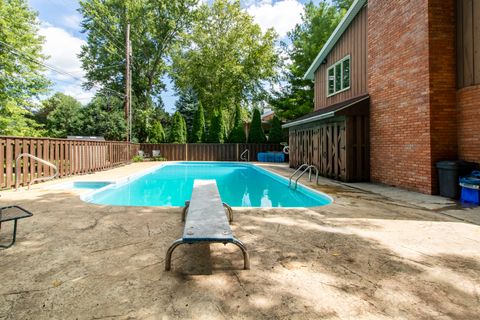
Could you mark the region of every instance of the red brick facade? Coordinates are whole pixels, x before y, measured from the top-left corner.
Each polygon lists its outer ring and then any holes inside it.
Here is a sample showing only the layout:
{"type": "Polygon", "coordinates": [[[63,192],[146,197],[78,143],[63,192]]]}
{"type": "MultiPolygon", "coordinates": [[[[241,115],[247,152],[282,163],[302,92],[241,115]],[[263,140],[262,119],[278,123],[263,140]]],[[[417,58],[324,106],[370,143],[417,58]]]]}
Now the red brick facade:
{"type": "Polygon", "coordinates": [[[458,122],[458,144],[459,158],[469,161],[480,163],[480,85],[473,86],[462,89],[457,92],[457,108],[458,112],[457,116],[458,122]]]}
{"type": "Polygon", "coordinates": [[[418,0],[378,1],[370,0],[368,6],[368,81],[371,100],[370,110],[371,164],[371,180],[427,193],[435,193],[437,188],[435,162],[441,159],[451,159],[456,157],[455,93],[455,52],[454,39],[455,33],[454,0],[418,0]]]}

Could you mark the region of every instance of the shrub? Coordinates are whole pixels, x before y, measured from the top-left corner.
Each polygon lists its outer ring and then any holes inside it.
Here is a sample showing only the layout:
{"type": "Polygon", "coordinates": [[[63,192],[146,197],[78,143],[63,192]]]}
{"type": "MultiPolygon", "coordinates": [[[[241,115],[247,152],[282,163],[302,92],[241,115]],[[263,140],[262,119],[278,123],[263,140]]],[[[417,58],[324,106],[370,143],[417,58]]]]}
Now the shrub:
{"type": "Polygon", "coordinates": [[[192,128],[192,132],[190,136],[190,142],[195,143],[200,143],[204,141],[205,139],[205,123],[204,112],[202,104],[199,101],[197,110],[196,110],[193,122],[192,128]]]}
{"type": "Polygon", "coordinates": [[[249,132],[248,137],[248,142],[251,143],[264,143],[266,140],[265,134],[264,134],[261,122],[261,117],[260,112],[256,107],[253,112],[253,114],[249,132]]]}
{"type": "Polygon", "coordinates": [[[216,111],[213,115],[210,126],[208,136],[208,142],[213,143],[223,143],[224,141],[224,136],[225,128],[223,119],[223,115],[221,111],[216,111]]]}
{"type": "Polygon", "coordinates": [[[169,140],[172,143],[186,143],[186,135],[184,132],[186,125],[185,127],[185,122],[181,114],[177,111],[173,116],[172,121],[169,140]]]}
{"type": "Polygon", "coordinates": [[[150,129],[149,136],[149,143],[161,143],[165,141],[165,133],[162,125],[160,121],[156,121],[150,129]]]}
{"type": "Polygon", "coordinates": [[[135,162],[143,162],[144,160],[144,158],[143,157],[139,155],[135,155],[134,157],[133,155],[132,161],[135,162]]]}
{"type": "Polygon", "coordinates": [[[271,129],[270,129],[268,142],[273,143],[279,143],[284,141],[283,134],[283,133],[280,120],[275,116],[274,116],[271,123],[271,129]]]}
{"type": "Polygon", "coordinates": [[[245,143],[246,141],[246,137],[244,129],[244,127],[241,114],[241,108],[238,104],[235,109],[234,122],[233,127],[230,133],[228,141],[232,143],[245,143]]]}

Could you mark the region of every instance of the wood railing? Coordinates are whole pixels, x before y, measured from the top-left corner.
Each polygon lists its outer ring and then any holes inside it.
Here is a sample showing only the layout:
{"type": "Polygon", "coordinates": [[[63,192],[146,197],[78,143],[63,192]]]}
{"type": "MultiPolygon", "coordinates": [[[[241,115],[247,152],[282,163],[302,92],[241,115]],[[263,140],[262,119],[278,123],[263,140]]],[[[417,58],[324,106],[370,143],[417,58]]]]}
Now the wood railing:
{"type": "MultiPolygon", "coordinates": [[[[16,158],[24,152],[54,164],[58,169],[58,178],[95,172],[111,168],[129,163],[140,149],[151,156],[153,150],[159,150],[162,157],[170,161],[240,161],[240,155],[247,148],[250,152],[250,161],[257,161],[257,153],[269,151],[281,151],[284,146],[277,144],[237,144],[233,143],[217,144],[136,144],[124,142],[106,141],[91,141],[47,138],[32,138],[0,136],[0,166],[3,170],[0,176],[0,189],[7,189],[15,187],[16,175],[16,158]]],[[[33,180],[53,175],[53,168],[27,157],[23,157],[19,162],[19,186],[27,186],[33,180]]]]}
{"type": "Polygon", "coordinates": [[[226,143],[222,144],[218,143],[181,144],[166,144],[140,144],[140,150],[151,156],[154,149],[155,150],[159,150],[162,157],[169,161],[240,161],[240,156],[247,148],[250,152],[250,161],[257,161],[257,155],[259,152],[274,151],[281,151],[284,147],[279,144],[264,144],[242,143],[226,143]]]}
{"type": "MultiPolygon", "coordinates": [[[[27,153],[52,163],[58,168],[58,177],[62,177],[89,173],[103,170],[129,163],[134,155],[138,153],[139,148],[139,144],[130,144],[126,142],[70,140],[66,139],[36,138],[10,137],[0,136],[0,168],[4,169],[0,177],[0,189],[5,189],[14,187],[16,166],[15,161],[18,156],[23,153],[27,153]]],[[[23,158],[19,163],[20,167],[20,186],[26,186],[32,180],[53,174],[53,168],[29,158],[23,158]]]]}

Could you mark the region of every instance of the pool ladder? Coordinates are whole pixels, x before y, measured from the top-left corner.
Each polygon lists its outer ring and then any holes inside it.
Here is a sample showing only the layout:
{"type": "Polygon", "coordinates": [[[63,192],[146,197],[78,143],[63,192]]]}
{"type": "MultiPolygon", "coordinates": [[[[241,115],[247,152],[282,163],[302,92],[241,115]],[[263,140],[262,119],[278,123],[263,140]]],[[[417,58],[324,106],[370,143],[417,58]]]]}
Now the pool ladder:
{"type": "Polygon", "coordinates": [[[241,154],[240,156],[240,160],[243,161],[249,162],[250,156],[249,149],[245,149],[241,154]]]}
{"type": "Polygon", "coordinates": [[[304,169],[296,178],[294,182],[294,189],[296,189],[298,184],[298,181],[308,170],[309,174],[309,181],[311,181],[312,169],[316,170],[315,171],[316,177],[316,184],[318,184],[318,170],[316,166],[307,164],[308,163],[304,163],[298,168],[296,170],[290,177],[289,179],[289,183],[288,187],[290,188],[292,185],[292,180],[295,176],[300,170],[304,169]]]}
{"type": "MultiPolygon", "coordinates": [[[[20,159],[23,157],[27,157],[37,161],[54,169],[54,175],[50,176],[41,177],[35,178],[34,179],[32,175],[30,182],[28,184],[28,189],[30,188],[31,184],[32,184],[37,181],[45,181],[53,179],[57,177],[58,175],[58,168],[54,164],[49,162],[45,160],[32,155],[33,154],[26,153],[22,153],[16,158],[15,175],[15,189],[19,189],[20,179],[20,159]]],[[[23,165],[25,166],[25,162],[23,165]]]]}

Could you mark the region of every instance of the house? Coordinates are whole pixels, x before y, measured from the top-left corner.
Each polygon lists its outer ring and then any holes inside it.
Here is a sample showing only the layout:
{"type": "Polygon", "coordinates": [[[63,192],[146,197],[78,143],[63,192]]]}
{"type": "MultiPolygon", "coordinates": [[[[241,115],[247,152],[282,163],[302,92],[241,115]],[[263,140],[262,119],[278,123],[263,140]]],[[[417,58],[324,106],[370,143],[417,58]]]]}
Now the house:
{"type": "Polygon", "coordinates": [[[290,165],[295,167],[303,163],[312,163],[318,167],[322,175],[346,181],[372,181],[435,195],[438,190],[438,179],[435,165],[439,160],[456,159],[480,162],[480,1],[456,0],[355,0],[304,76],[315,82],[314,112],[283,125],[289,129],[290,165]]]}

